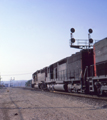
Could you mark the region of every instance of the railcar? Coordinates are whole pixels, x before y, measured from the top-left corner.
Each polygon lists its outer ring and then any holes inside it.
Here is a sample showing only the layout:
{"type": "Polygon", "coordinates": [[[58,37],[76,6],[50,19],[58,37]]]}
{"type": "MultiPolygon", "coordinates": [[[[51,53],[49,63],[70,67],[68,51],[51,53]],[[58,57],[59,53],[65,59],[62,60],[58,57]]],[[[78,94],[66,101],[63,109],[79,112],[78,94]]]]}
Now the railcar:
{"type": "MultiPolygon", "coordinates": [[[[32,74],[32,87],[33,87],[41,89],[56,90],[61,90],[69,92],[73,92],[88,93],[93,93],[98,95],[102,95],[102,94],[107,92],[107,38],[106,38],[95,43],[92,42],[94,41],[89,37],[89,45],[76,45],[74,44],[75,40],[71,34],[71,44],[70,46],[74,48],[83,48],[80,51],[70,56],[56,62],[40,70],[38,70],[32,74]]],[[[90,33],[92,33],[92,30],[89,30],[90,33]]]]}
{"type": "Polygon", "coordinates": [[[44,83],[46,82],[47,74],[47,67],[44,68],[40,70],[37,70],[34,74],[33,72],[32,79],[32,87],[42,89],[46,87],[44,83]]]}
{"type": "Polygon", "coordinates": [[[94,92],[99,95],[102,95],[103,93],[107,93],[107,38],[105,38],[101,40],[100,41],[95,43],[93,47],[94,64],[90,66],[91,73],[89,78],[88,76],[87,78],[88,84],[90,92],[94,92]]]}

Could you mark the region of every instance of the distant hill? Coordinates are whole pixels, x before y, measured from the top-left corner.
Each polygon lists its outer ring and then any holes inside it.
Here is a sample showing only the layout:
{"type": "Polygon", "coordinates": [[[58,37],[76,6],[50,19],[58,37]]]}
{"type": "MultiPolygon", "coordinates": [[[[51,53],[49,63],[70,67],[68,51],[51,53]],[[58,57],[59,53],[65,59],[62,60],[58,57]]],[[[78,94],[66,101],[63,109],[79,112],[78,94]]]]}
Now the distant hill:
{"type": "Polygon", "coordinates": [[[29,80],[14,80],[12,81],[2,81],[1,83],[5,85],[6,84],[8,84],[8,87],[11,87],[9,86],[14,87],[25,87],[25,83],[29,80]]]}

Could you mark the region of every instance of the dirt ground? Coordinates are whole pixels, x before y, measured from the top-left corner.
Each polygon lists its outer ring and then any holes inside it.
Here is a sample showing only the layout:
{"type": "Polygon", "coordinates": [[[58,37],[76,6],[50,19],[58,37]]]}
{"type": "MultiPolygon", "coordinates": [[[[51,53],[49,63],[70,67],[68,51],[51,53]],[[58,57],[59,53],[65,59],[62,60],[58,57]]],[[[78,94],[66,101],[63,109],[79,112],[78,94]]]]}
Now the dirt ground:
{"type": "Polygon", "coordinates": [[[4,89],[0,89],[0,120],[107,120],[107,101],[100,101],[78,97],[63,95],[47,92],[42,91],[34,90],[19,88],[6,88],[8,89],[2,88],[4,89]]]}

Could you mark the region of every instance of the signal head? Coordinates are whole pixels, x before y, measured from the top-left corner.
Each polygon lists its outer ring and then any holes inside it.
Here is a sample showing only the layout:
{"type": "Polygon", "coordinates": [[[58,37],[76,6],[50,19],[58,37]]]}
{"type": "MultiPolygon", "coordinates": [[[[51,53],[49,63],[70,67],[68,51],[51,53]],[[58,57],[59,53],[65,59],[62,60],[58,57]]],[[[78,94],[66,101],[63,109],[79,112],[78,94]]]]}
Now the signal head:
{"type": "Polygon", "coordinates": [[[74,43],[75,41],[75,39],[73,38],[71,38],[71,42],[74,43]]]}
{"type": "Polygon", "coordinates": [[[74,30],[76,29],[72,28],[69,30],[73,33],[76,31],[74,30]]]}
{"type": "Polygon", "coordinates": [[[89,29],[88,32],[91,33],[94,31],[91,29],[89,29]]]}
{"type": "Polygon", "coordinates": [[[93,43],[93,39],[91,37],[89,40],[89,43],[93,43]]]}

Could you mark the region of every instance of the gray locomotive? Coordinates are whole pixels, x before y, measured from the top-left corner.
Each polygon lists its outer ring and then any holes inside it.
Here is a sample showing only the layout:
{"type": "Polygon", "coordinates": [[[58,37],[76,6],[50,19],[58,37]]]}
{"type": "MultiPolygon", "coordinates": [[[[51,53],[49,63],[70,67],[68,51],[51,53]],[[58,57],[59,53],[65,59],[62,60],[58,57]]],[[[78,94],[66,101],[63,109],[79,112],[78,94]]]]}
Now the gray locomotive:
{"type": "Polygon", "coordinates": [[[71,35],[70,46],[74,48],[81,48],[80,52],[78,52],[57,62],[54,63],[49,66],[42,69],[38,70],[32,74],[32,87],[38,88],[40,89],[57,90],[61,90],[69,92],[91,93],[97,94],[98,95],[102,95],[102,94],[107,92],[107,38],[101,40],[94,43],[92,39],[90,37],[90,33],[92,33],[92,29],[89,29],[89,43],[84,45],[77,44],[72,36],[72,33],[76,31],[73,29],[71,29],[71,35]]]}

